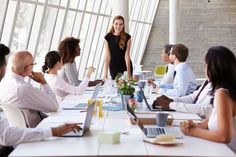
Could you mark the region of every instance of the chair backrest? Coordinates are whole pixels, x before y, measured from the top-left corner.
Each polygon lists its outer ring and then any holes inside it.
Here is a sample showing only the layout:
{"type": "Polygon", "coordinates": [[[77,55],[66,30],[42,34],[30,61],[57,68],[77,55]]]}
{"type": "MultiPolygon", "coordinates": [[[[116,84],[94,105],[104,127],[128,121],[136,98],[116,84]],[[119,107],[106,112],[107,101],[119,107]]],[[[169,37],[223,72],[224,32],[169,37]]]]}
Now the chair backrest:
{"type": "Polygon", "coordinates": [[[167,66],[165,65],[158,65],[157,67],[156,65],[154,72],[155,76],[163,76],[166,72],[166,70],[167,66]]]}
{"type": "Polygon", "coordinates": [[[1,106],[5,114],[10,126],[13,126],[21,128],[25,128],[27,127],[26,124],[24,116],[21,110],[15,106],[11,104],[5,104],[1,105],[1,106]]]}

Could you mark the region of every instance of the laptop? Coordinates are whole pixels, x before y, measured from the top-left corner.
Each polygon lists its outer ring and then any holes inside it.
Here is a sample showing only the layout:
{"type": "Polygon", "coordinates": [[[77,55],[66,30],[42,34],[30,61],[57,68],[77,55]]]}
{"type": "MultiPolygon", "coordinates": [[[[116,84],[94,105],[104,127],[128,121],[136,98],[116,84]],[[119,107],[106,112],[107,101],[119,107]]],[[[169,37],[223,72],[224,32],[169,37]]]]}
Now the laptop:
{"type": "Polygon", "coordinates": [[[146,137],[150,138],[154,138],[158,135],[164,134],[173,135],[178,139],[183,138],[183,136],[182,132],[181,132],[179,127],[160,127],[156,125],[146,125],[144,126],[141,121],[142,120],[139,120],[134,112],[129,106],[128,104],[127,107],[127,111],[133,116],[135,121],[136,121],[140,129],[142,130],[146,137]]]}
{"type": "Polygon", "coordinates": [[[87,112],[84,124],[82,127],[82,130],[73,132],[74,131],[68,132],[69,133],[63,135],[63,137],[81,137],[85,135],[88,131],[90,127],[93,115],[93,113],[95,106],[95,101],[93,101],[93,103],[87,108],[87,112]]]}
{"type": "MultiPolygon", "coordinates": [[[[87,108],[88,104],[89,103],[76,103],[72,105],[70,104],[63,104],[62,109],[67,110],[83,110],[87,108]]],[[[95,100],[97,97],[101,87],[102,83],[98,83],[100,84],[97,84],[94,90],[93,94],[91,98],[91,100],[95,100]]]]}
{"type": "Polygon", "coordinates": [[[142,92],[143,99],[145,103],[145,104],[147,107],[149,111],[155,111],[153,112],[158,111],[177,111],[173,109],[170,109],[162,108],[162,106],[158,106],[160,107],[155,109],[151,107],[153,106],[151,104],[150,106],[146,98],[143,90],[141,89],[143,88],[140,88],[141,94],[142,92]]]}

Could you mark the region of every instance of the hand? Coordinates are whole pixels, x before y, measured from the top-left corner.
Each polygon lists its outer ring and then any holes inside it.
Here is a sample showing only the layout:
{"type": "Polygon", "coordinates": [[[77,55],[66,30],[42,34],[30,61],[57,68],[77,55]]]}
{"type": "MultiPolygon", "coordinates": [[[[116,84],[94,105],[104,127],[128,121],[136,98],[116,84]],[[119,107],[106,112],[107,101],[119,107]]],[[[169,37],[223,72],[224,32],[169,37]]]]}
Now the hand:
{"type": "Polygon", "coordinates": [[[64,124],[54,128],[52,128],[52,135],[55,136],[61,136],[71,131],[75,131],[76,130],[78,131],[82,129],[82,128],[75,123],[73,124],[64,124]]]}
{"type": "Polygon", "coordinates": [[[173,100],[164,95],[161,96],[156,98],[156,100],[155,100],[158,105],[165,109],[169,109],[169,106],[170,102],[173,102],[173,100]]]}
{"type": "Polygon", "coordinates": [[[91,74],[95,71],[95,69],[92,65],[91,67],[87,68],[87,71],[86,76],[90,78],[91,74]]]}
{"type": "Polygon", "coordinates": [[[193,121],[192,120],[188,120],[186,121],[180,122],[180,128],[183,133],[187,135],[189,135],[191,129],[195,127],[195,125],[193,121]]]}
{"type": "Polygon", "coordinates": [[[47,84],[47,83],[42,73],[40,72],[32,72],[30,76],[29,77],[35,81],[41,84],[47,84]]]}
{"type": "Polygon", "coordinates": [[[149,78],[147,82],[149,87],[150,86],[152,85],[154,89],[155,88],[158,86],[154,83],[155,79],[151,78],[149,78]]]}

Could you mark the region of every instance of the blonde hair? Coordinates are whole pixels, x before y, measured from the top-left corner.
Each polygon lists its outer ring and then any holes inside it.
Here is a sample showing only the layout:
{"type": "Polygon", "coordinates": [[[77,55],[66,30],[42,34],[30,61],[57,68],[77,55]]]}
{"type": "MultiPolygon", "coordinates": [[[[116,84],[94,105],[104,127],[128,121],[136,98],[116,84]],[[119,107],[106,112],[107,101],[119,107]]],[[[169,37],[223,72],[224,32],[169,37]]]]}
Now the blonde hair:
{"type": "MultiPolygon", "coordinates": [[[[125,26],[122,31],[120,33],[120,38],[118,42],[119,47],[122,49],[126,48],[125,47],[126,40],[127,38],[125,32],[125,26]]],[[[124,18],[122,16],[118,15],[119,16],[115,16],[113,20],[113,25],[115,21],[116,20],[122,20],[124,25],[125,23],[124,18]]],[[[115,31],[113,26],[112,26],[109,32],[110,33],[112,33],[112,35],[115,31]]]]}

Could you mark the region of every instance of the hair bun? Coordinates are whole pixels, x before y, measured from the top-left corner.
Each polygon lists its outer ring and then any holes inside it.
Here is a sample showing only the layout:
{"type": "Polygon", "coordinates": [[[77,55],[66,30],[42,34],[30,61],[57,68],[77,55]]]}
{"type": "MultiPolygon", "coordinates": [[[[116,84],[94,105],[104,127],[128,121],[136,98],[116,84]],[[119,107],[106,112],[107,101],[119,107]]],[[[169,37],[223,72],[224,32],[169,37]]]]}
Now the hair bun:
{"type": "Polygon", "coordinates": [[[3,56],[8,55],[10,53],[10,49],[6,46],[4,44],[0,44],[0,55],[3,56]]]}

